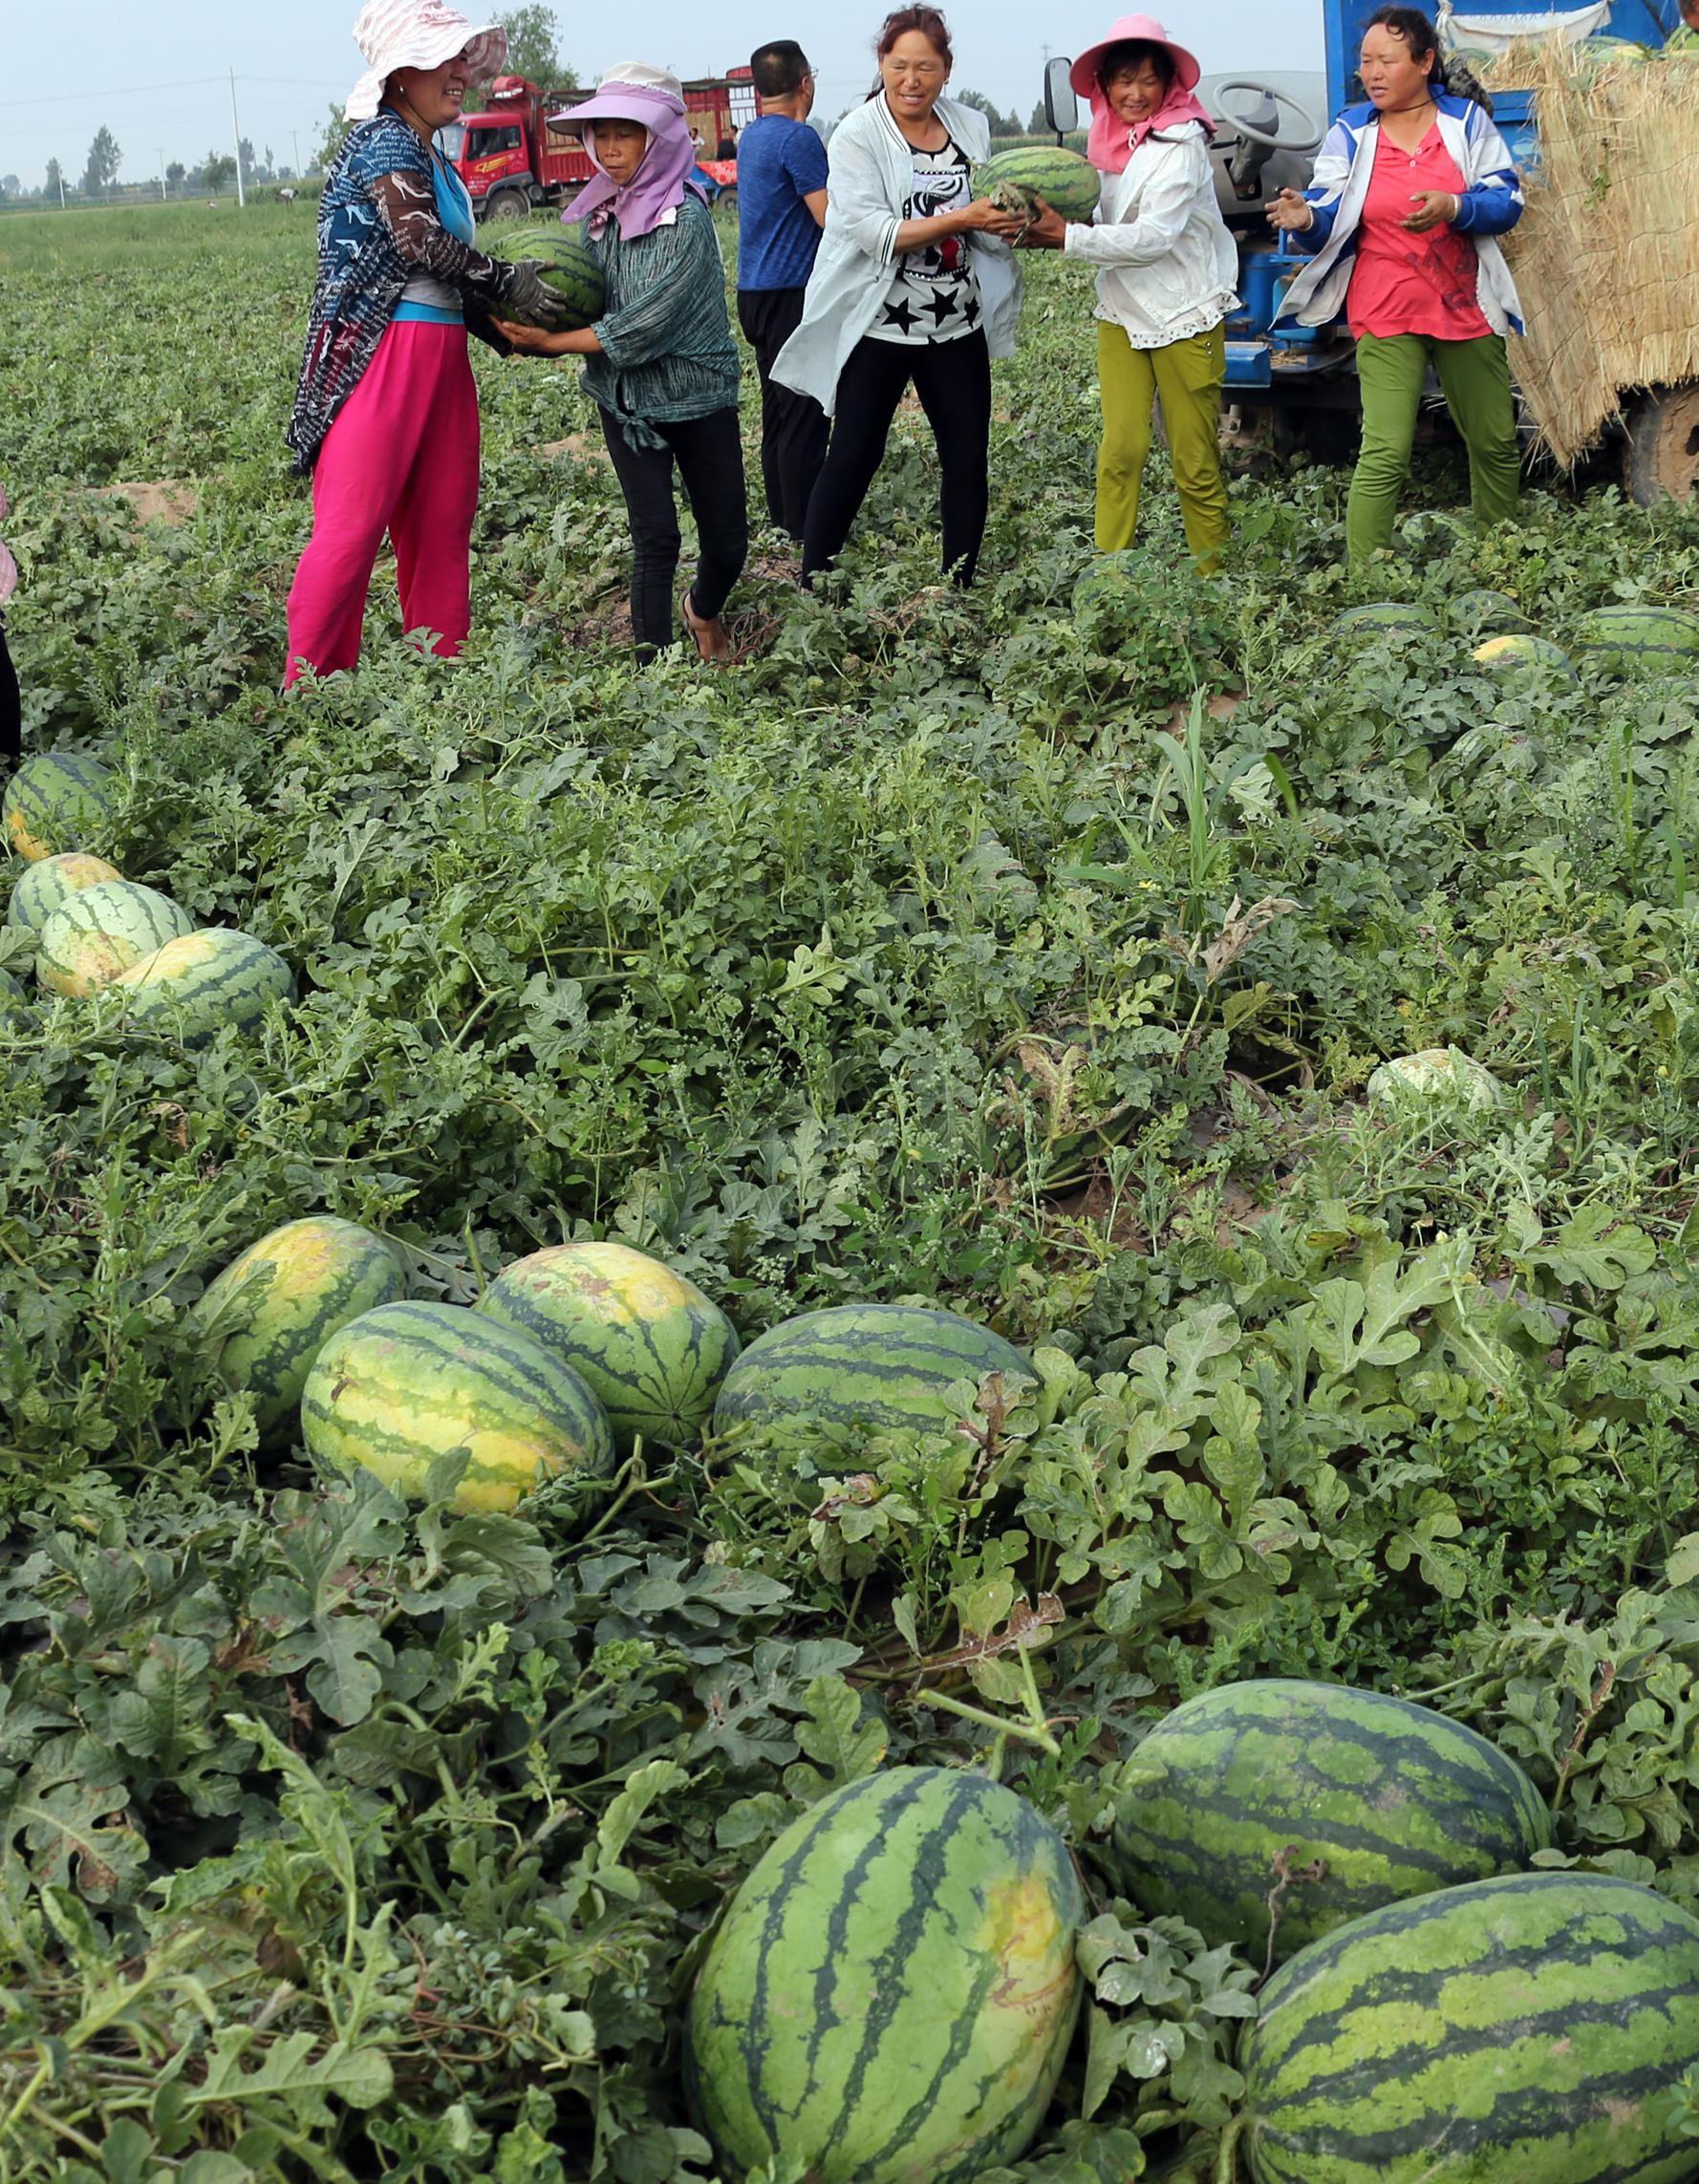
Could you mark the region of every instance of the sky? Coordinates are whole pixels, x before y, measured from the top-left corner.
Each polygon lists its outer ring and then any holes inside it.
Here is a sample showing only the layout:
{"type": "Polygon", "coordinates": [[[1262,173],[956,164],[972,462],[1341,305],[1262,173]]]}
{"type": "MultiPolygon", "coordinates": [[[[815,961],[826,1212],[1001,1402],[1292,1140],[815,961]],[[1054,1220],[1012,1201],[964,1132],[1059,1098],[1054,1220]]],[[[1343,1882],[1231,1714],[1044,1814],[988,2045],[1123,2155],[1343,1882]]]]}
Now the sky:
{"type": "MultiPolygon", "coordinates": [[[[248,0],[68,0],[60,8],[28,7],[14,0],[5,38],[7,67],[0,92],[0,172],[33,189],[55,156],[75,183],[97,128],[108,125],[122,149],[121,180],[140,181],[158,173],[161,156],[191,165],[232,141],[228,71],[234,67],[242,134],[282,164],[307,160],[330,104],[345,97],[363,66],[350,34],[359,0],[297,0],[263,8],[248,0]]],[[[579,9],[556,0],[561,52],[587,83],[613,61],[642,57],[689,75],[722,74],[767,37],[796,36],[816,65],[821,115],[831,118],[863,94],[871,78],[871,43],[885,6],[802,5],[796,0],[638,0],[632,8],[579,9]]],[[[943,0],[956,44],[955,89],[974,88],[1025,118],[1040,96],[1044,44],[1070,55],[1105,34],[1112,16],[1076,0],[943,0]]],[[[1287,11],[1238,0],[1195,0],[1164,18],[1172,34],[1197,54],[1206,74],[1319,69],[1323,64],[1320,0],[1287,11]]]]}

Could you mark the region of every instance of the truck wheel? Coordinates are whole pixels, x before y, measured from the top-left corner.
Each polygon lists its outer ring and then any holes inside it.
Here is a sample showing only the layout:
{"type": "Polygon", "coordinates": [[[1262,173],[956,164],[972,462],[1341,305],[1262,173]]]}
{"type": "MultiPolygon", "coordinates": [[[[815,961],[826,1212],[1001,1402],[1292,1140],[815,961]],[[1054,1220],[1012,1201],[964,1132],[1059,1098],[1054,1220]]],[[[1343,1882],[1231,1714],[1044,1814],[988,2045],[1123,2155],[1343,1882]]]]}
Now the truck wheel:
{"type": "Polygon", "coordinates": [[[485,216],[489,221],[528,217],[531,208],[528,199],[523,192],[511,189],[503,189],[492,194],[489,200],[485,216]]]}
{"type": "Polygon", "coordinates": [[[1624,462],[1624,484],[1631,501],[1648,506],[1665,498],[1686,502],[1699,479],[1699,384],[1653,389],[1637,402],[1629,415],[1624,462]]]}

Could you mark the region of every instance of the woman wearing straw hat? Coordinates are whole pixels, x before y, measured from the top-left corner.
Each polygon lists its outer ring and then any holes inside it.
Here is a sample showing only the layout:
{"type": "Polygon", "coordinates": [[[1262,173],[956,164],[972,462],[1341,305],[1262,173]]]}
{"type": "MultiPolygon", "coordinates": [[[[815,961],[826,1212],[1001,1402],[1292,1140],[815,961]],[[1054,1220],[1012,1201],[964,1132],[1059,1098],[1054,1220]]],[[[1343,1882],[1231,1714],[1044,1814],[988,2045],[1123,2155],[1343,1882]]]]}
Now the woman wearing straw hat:
{"type": "Polygon", "coordinates": [[[1007,246],[1022,224],[972,193],[971,173],[990,150],[985,116],[943,96],[954,59],[945,19],[936,8],[916,4],[890,14],[876,40],[880,80],[868,100],[838,122],[828,147],[828,212],[800,322],[771,368],[779,383],[813,397],[835,421],[805,519],[803,582],[830,564],[843,546],[881,461],[895,409],[912,381],[939,452],[943,566],[958,584],[971,584],[987,518],[992,357],[1013,354],[1022,285],[1007,246]]]}
{"type": "Polygon", "coordinates": [[[723,262],[702,185],[694,178],[695,154],[680,83],[669,71],[627,61],[608,70],[591,99],[551,119],[551,127],[578,131],[598,175],[574,199],[568,218],[584,221],[607,285],[604,312],[589,329],[557,333],[504,324],[513,347],[535,353],[584,356],[584,384],[598,405],[607,446],[624,496],[633,544],[632,615],[635,643],[645,656],[673,642],[676,631],[672,587],[682,548],[672,481],[676,462],[696,521],[699,553],[694,581],[677,604],[679,613],[701,659],[724,663],[733,651],[720,615],[746,556],[747,516],[738,414],[739,356],[729,327],[723,262]]]}
{"type": "Polygon", "coordinates": [[[1024,238],[1029,246],[1055,247],[1099,268],[1097,316],[1103,437],[1098,455],[1095,536],[1099,551],[1122,550],[1132,543],[1156,397],[1159,394],[1187,540],[1198,567],[1213,571],[1228,530],[1228,505],[1218,457],[1219,400],[1225,374],[1224,319],[1236,306],[1237,251],[1218,209],[1208,150],[1215,124],[1194,95],[1200,65],[1153,18],[1137,14],[1121,19],[1073,64],[1069,81],[1091,101],[1087,155],[1105,182],[1094,224],[1068,224],[1046,205],[1024,238]]]}
{"type": "Polygon", "coordinates": [[[491,310],[539,310],[549,301],[533,264],[505,265],[476,251],[470,199],[433,144],[434,132],[459,117],[468,84],[495,74],[505,60],[507,33],[498,26],[477,28],[441,0],[369,0],[353,33],[369,65],[345,106],[354,128],[325,180],[318,219],[318,275],[288,439],[300,470],[313,472],[313,530],[289,595],[287,685],[306,668],[322,674],[356,665],[369,576],[386,528],[396,550],[403,629],[428,632],[437,652],[453,656],[469,629],[469,544],[479,484],[479,413],[465,339],[469,331],[503,350],[491,310]]]}
{"type": "Polygon", "coordinates": [[[1519,300],[1496,239],[1520,218],[1524,198],[1506,145],[1483,107],[1442,87],[1435,27],[1418,9],[1387,5],[1369,17],[1363,33],[1358,69],[1367,98],[1336,119],[1304,193],[1284,189],[1269,209],[1269,220],[1318,254],[1287,289],[1280,314],[1314,327],[1344,309],[1354,337],[1363,414],[1362,446],[1347,503],[1346,547],[1353,565],[1390,546],[1400,491],[1407,477],[1423,385],[1430,361],[1468,452],[1473,509],[1478,525],[1514,520],[1518,499],[1519,457],[1505,333],[1521,328],[1519,300]]]}

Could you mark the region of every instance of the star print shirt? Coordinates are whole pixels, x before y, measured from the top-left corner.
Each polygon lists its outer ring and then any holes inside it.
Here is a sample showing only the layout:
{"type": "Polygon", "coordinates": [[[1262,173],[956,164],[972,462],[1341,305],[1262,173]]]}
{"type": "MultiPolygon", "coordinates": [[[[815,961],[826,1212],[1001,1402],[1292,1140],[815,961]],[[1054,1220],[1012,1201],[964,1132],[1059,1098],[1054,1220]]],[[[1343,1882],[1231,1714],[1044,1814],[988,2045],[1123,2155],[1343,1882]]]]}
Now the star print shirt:
{"type": "MultiPolygon", "coordinates": [[[[890,288],[869,333],[869,338],[913,346],[948,341],[970,333],[981,323],[981,305],[968,235],[954,235],[898,257],[890,288]]],[[[930,219],[972,203],[971,161],[951,138],[940,151],[912,150],[913,183],[900,217],[914,220],[930,219]]]]}

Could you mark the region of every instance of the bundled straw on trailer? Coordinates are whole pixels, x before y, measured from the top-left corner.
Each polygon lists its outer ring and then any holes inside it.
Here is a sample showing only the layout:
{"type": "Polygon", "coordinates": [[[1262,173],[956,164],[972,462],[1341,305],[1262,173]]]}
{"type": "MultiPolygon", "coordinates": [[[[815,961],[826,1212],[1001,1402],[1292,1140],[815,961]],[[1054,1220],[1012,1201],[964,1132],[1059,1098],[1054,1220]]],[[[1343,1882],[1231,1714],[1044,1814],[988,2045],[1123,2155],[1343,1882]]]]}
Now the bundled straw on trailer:
{"type": "Polygon", "coordinates": [[[1699,380],[1699,55],[1652,55],[1636,49],[1599,55],[1557,42],[1515,46],[1495,60],[1489,81],[1536,94],[1539,161],[1527,180],[1527,212],[1505,243],[1525,309],[1526,337],[1511,339],[1513,368],[1542,441],[1560,466],[1569,468],[1619,410],[1623,392],[1699,380]]]}

